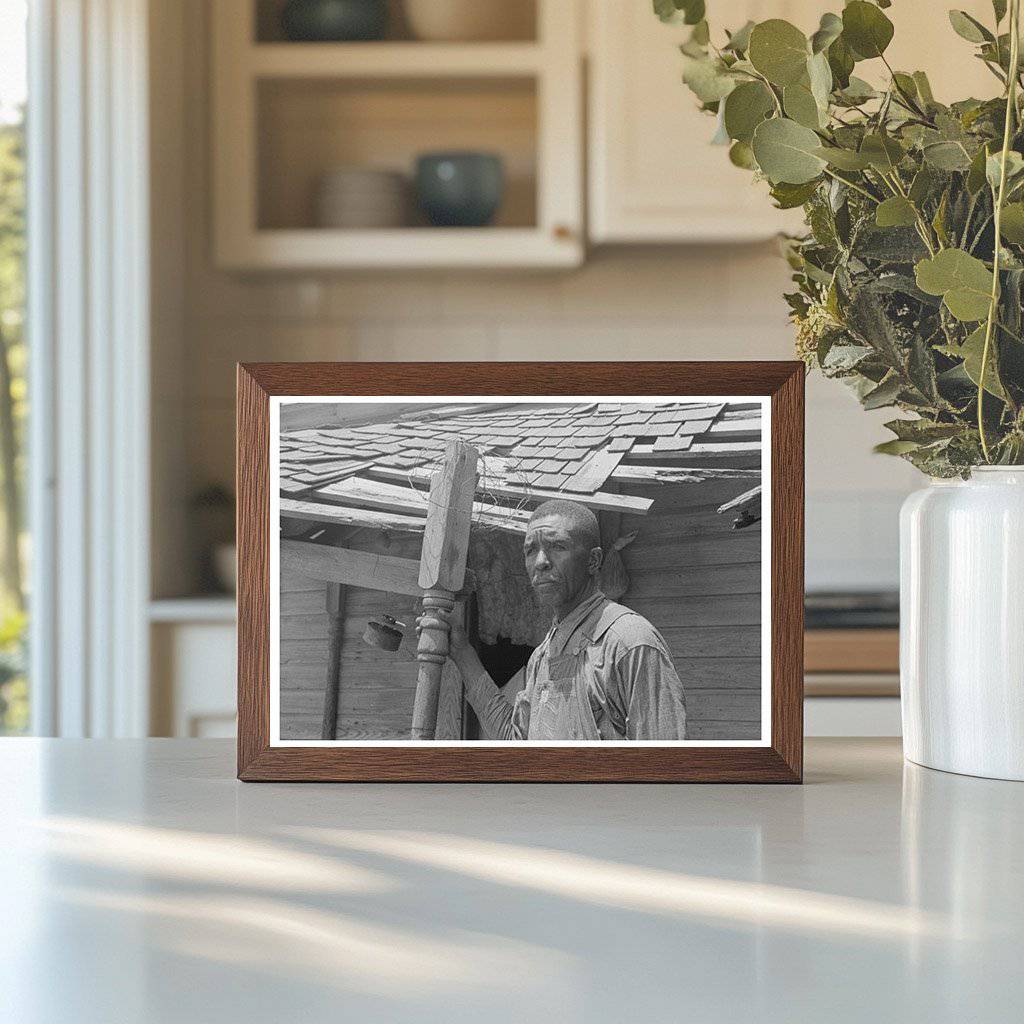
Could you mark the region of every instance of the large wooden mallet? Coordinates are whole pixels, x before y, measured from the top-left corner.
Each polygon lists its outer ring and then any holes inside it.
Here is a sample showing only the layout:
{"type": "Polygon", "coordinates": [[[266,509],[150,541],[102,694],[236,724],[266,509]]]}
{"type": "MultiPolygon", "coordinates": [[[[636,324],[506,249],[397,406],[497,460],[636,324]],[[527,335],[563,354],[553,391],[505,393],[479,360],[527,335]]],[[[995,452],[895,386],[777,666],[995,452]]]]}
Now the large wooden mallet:
{"type": "Polygon", "coordinates": [[[442,672],[449,653],[449,633],[447,625],[435,612],[440,609],[451,611],[454,607],[456,594],[464,586],[474,496],[477,476],[477,450],[460,440],[448,444],[442,468],[432,476],[420,566],[419,584],[423,589],[423,616],[417,651],[418,677],[414,704],[411,735],[412,739],[429,740],[435,737],[438,701],[442,672]]]}

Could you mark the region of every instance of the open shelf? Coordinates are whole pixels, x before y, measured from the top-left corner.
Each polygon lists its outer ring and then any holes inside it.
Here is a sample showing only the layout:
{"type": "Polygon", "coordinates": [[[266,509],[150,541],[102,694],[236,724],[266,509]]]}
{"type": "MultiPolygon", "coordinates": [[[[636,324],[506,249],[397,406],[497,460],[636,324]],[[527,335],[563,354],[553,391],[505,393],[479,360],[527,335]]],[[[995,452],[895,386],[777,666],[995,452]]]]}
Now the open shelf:
{"type": "Polygon", "coordinates": [[[217,265],[232,269],[268,269],[368,267],[565,267],[578,265],[583,259],[582,170],[582,74],[577,0],[535,0],[532,39],[473,43],[416,42],[398,22],[398,37],[379,42],[309,43],[280,41],[278,0],[219,0],[213,9],[214,240],[217,265]],[[324,176],[350,166],[402,173],[411,192],[416,158],[423,153],[455,150],[499,154],[504,165],[505,187],[500,207],[489,226],[457,229],[431,227],[412,201],[403,227],[340,228],[319,225],[315,197],[324,176]]]}
{"type": "MultiPolygon", "coordinates": [[[[501,37],[508,41],[534,42],[538,35],[538,0],[505,0],[505,21],[500,25],[501,37]]],[[[268,45],[285,41],[281,15],[286,0],[250,0],[254,17],[250,19],[251,39],[258,45],[268,45]]],[[[388,20],[385,41],[390,42],[398,41],[420,43],[415,34],[414,19],[410,19],[407,13],[405,0],[388,0],[388,20]]],[[[486,43],[466,43],[467,46],[486,46],[486,43]]],[[[299,43],[300,46],[313,46],[313,43],[299,43]]],[[[366,43],[355,43],[355,46],[373,45],[366,43]]]]}
{"type": "MultiPolygon", "coordinates": [[[[430,151],[477,150],[499,154],[505,171],[505,191],[492,227],[465,229],[463,235],[507,228],[535,228],[537,223],[537,125],[535,83],[532,79],[495,80],[347,79],[276,79],[259,82],[256,108],[259,141],[257,229],[330,231],[334,235],[347,233],[317,224],[313,201],[322,177],[337,167],[362,166],[402,173],[409,195],[406,229],[430,230],[412,195],[415,163],[418,155],[430,151]]],[[[353,233],[353,243],[374,246],[379,231],[353,233]]],[[[443,235],[454,241],[452,229],[443,229],[443,235]]]]}
{"type": "Polygon", "coordinates": [[[439,77],[531,75],[541,70],[544,51],[534,43],[524,42],[470,44],[421,42],[325,43],[283,43],[250,46],[246,55],[246,62],[252,74],[257,78],[293,77],[439,77]]]}

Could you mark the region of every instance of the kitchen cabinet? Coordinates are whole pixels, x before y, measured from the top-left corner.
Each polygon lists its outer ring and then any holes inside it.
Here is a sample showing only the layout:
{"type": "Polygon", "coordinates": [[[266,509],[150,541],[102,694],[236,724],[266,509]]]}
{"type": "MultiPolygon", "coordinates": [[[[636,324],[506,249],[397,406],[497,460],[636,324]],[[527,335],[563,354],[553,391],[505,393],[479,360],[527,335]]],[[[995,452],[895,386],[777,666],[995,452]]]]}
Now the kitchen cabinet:
{"type": "MultiPolygon", "coordinates": [[[[645,0],[590,0],[588,11],[588,208],[590,241],[597,243],[661,242],[692,243],[758,240],[802,228],[801,211],[776,211],[769,201],[766,184],[753,182],[751,174],[730,164],[725,148],[709,145],[716,128],[714,119],[699,111],[692,95],[682,83],[678,45],[688,37],[689,27],[661,24],[645,0]]],[[[886,10],[897,30],[888,56],[894,67],[928,71],[937,99],[992,96],[999,85],[972,55],[972,46],[955,35],[942,8],[904,2],[886,10]]],[[[843,7],[807,0],[738,0],[734,3],[709,5],[714,32],[773,17],[788,19],[808,34],[816,28],[822,11],[843,7]]],[[[993,16],[988,0],[973,0],[960,6],[988,24],[993,16]]],[[[858,65],[858,75],[877,80],[886,71],[878,61],[858,65]]]]}
{"type": "MultiPolygon", "coordinates": [[[[590,236],[593,242],[719,242],[763,239],[800,225],[799,211],[783,213],[773,208],[767,196],[767,184],[753,182],[751,174],[730,164],[725,147],[709,145],[716,129],[715,119],[701,112],[682,80],[678,45],[688,37],[689,27],[660,23],[648,3],[617,0],[591,0],[589,11],[588,199],[590,236]]],[[[817,25],[820,3],[779,0],[745,0],[711,9],[711,17],[733,29],[749,20],[784,17],[804,26],[817,25]]]]}
{"type": "Polygon", "coordinates": [[[294,42],[282,38],[273,0],[220,0],[211,7],[214,254],[218,267],[233,269],[280,269],[374,267],[553,267],[577,265],[583,258],[583,170],[580,0],[535,0],[534,38],[487,42],[439,42],[414,40],[407,34],[370,42],[294,42]],[[326,176],[340,169],[401,172],[410,181],[418,154],[454,150],[492,151],[502,158],[507,183],[494,225],[467,228],[431,227],[412,202],[401,227],[326,227],[316,221],[314,196],[326,176]]]}

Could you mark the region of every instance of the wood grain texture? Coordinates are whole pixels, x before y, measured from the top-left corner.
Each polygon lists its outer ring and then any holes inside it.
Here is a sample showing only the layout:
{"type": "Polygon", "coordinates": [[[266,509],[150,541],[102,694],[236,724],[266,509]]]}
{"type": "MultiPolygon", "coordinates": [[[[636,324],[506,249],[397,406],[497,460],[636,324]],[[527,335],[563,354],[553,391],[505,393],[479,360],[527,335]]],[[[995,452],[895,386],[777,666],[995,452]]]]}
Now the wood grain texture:
{"type": "MultiPolygon", "coordinates": [[[[251,781],[591,781],[798,782],[802,774],[803,456],[803,366],[796,362],[519,363],[249,364],[238,369],[239,700],[239,778],[251,781]],[[770,518],[772,561],[772,734],[770,747],[547,747],[541,744],[518,748],[427,747],[287,748],[269,747],[268,395],[450,395],[489,395],[672,395],[703,394],[771,396],[773,489],[770,518]]],[[[707,637],[708,658],[725,654],[720,642],[750,632],[750,646],[734,643],[727,655],[738,659],[757,658],[758,627],[703,626],[691,630],[692,638],[707,637]]],[[[697,565],[720,564],[724,535],[692,533],[684,560],[697,565]]],[[[723,460],[710,465],[747,465],[756,452],[744,447],[711,448],[723,460]]],[[[757,536],[731,541],[737,563],[757,560],[757,536]]],[[[354,717],[338,735],[360,736],[361,722],[354,717]]],[[[707,467],[707,454],[692,457],[695,468],[707,467]]],[[[705,645],[694,642],[688,656],[698,658],[705,645]]],[[[716,723],[705,722],[704,734],[712,739],[716,723]]],[[[707,689],[732,690],[722,682],[707,689]]],[[[736,726],[732,722],[721,725],[726,734],[736,726]]]]}
{"type": "Polygon", "coordinates": [[[341,682],[341,667],[345,620],[344,616],[346,588],[338,583],[328,583],[326,589],[326,611],[328,622],[328,649],[326,677],[324,681],[324,695],[321,737],[328,740],[337,738],[338,707],[341,682]]]}
{"type": "Polygon", "coordinates": [[[897,629],[811,629],[806,632],[804,663],[806,672],[865,673],[883,673],[896,674],[899,670],[899,633],[897,629]]]}
{"type": "Polygon", "coordinates": [[[394,593],[419,596],[422,590],[418,582],[420,563],[410,559],[368,553],[330,545],[292,540],[282,540],[280,544],[280,557],[281,569],[295,571],[313,579],[394,593]]]}
{"type": "MultiPolygon", "coordinates": [[[[479,483],[478,492],[490,502],[496,497],[508,498],[533,505],[555,498],[565,498],[564,491],[533,487],[516,486],[490,476],[482,475],[479,483]]],[[[651,499],[639,499],[629,495],[618,495],[610,491],[596,491],[592,493],[574,494],[572,499],[596,511],[617,511],[644,514],[651,508],[651,499]]],[[[396,470],[385,467],[376,467],[369,471],[369,476],[386,480],[410,480],[429,481],[430,473],[427,469],[416,468],[405,471],[396,470]]],[[[479,519],[481,511],[489,506],[485,501],[474,508],[474,516],[479,519]]],[[[515,521],[524,521],[528,516],[513,515],[515,521]]],[[[537,473],[534,478],[541,477],[544,473],[537,473]]],[[[489,462],[497,460],[486,460],[485,465],[489,462]]]]}

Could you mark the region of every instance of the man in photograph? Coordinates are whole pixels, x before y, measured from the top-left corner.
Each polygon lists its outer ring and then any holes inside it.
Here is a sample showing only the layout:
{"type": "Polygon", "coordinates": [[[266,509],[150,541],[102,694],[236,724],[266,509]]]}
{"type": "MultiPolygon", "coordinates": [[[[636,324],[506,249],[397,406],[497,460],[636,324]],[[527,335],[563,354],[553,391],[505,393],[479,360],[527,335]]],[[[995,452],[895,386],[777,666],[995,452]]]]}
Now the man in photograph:
{"type": "Polygon", "coordinates": [[[686,716],[683,689],[664,639],[653,625],[634,611],[608,599],[597,585],[603,557],[597,518],[588,507],[570,500],[556,499],[541,504],[530,517],[524,542],[525,568],[539,603],[553,614],[553,625],[526,665],[526,686],[510,701],[491,679],[461,627],[451,624],[450,656],[462,673],[469,702],[492,737],[505,740],[685,740],[686,716]]]}

